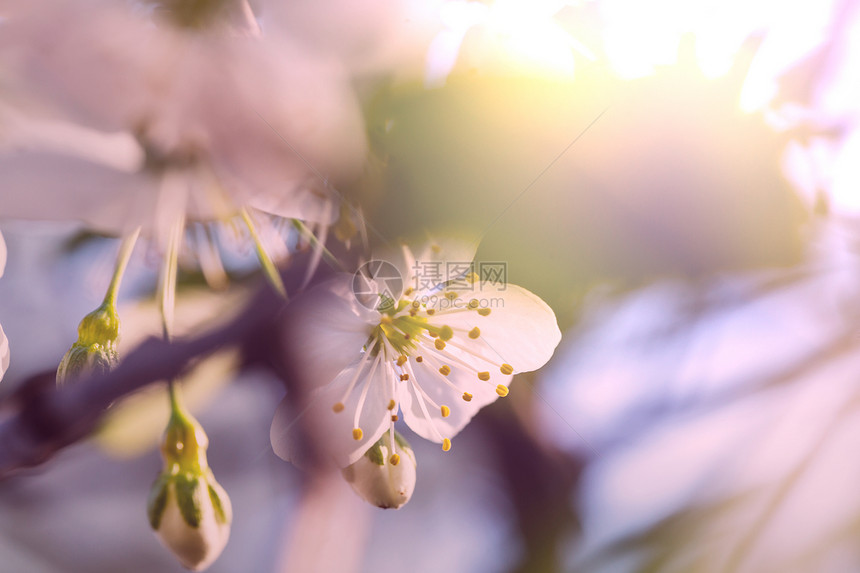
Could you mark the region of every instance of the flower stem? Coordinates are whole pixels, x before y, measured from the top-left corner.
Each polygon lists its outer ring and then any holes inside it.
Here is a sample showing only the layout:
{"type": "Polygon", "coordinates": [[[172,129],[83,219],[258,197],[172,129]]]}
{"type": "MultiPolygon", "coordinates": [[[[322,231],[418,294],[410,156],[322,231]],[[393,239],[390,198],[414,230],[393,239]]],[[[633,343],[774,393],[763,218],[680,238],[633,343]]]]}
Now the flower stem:
{"type": "Polygon", "coordinates": [[[112,306],[115,304],[122,278],[142,228],[138,227],[131,233],[123,238],[118,255],[115,269],[103,302],[112,306]]]}
{"type": "Polygon", "coordinates": [[[255,225],[247,209],[243,207],[240,212],[242,218],[249,231],[254,242],[256,251],[264,272],[272,287],[286,300],[289,298],[279,272],[271,258],[264,247],[255,225]]]}
{"type": "Polygon", "coordinates": [[[340,271],[346,271],[345,267],[337,259],[302,221],[298,219],[292,219],[292,224],[302,235],[306,237],[311,244],[313,248],[319,250],[328,263],[334,268],[340,271]]]}

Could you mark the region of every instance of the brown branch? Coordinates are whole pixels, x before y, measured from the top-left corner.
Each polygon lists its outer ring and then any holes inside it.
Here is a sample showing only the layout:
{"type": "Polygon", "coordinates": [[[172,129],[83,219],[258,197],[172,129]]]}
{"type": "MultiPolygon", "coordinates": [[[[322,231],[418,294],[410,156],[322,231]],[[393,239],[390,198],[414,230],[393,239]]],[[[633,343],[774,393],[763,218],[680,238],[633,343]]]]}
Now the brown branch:
{"type": "Polygon", "coordinates": [[[210,354],[220,348],[242,344],[261,332],[270,333],[284,303],[268,288],[263,288],[249,303],[236,319],[226,325],[196,338],[169,342],[156,338],[147,339],[133,351],[111,372],[72,383],[60,388],[53,386],[53,373],[36,376],[25,382],[19,390],[0,403],[0,412],[9,412],[0,421],[0,479],[4,479],[22,469],[38,465],[49,459],[61,449],[86,437],[96,428],[106,410],[114,401],[146,385],[180,376],[194,359],[210,354]]]}

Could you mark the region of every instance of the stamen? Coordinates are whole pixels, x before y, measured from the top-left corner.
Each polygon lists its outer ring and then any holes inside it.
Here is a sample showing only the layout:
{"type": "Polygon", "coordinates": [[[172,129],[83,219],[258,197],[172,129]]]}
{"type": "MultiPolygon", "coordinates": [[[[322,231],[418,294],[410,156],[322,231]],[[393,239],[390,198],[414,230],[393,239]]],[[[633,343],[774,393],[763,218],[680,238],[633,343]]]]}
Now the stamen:
{"type": "Polygon", "coordinates": [[[390,464],[393,466],[399,465],[398,464],[400,460],[400,456],[397,454],[392,454],[389,459],[390,464]]]}
{"type": "Polygon", "coordinates": [[[337,402],[337,403],[333,405],[332,409],[335,413],[339,413],[343,411],[345,407],[343,403],[341,402],[337,402]]]}
{"type": "MultiPolygon", "coordinates": [[[[369,388],[370,387],[377,367],[382,359],[382,355],[381,353],[375,358],[371,367],[360,396],[354,417],[354,427],[358,428],[360,417],[367,395],[369,388]]],[[[354,438],[355,436],[355,432],[353,432],[354,438]]],[[[390,363],[386,363],[390,366],[390,363]]]]}
{"type": "Polygon", "coordinates": [[[443,325],[439,332],[439,338],[443,341],[447,341],[451,339],[453,335],[453,331],[451,326],[443,325]]]}
{"type": "Polygon", "coordinates": [[[474,327],[468,334],[469,338],[473,339],[477,339],[480,335],[480,330],[478,327],[474,327]]]}
{"type": "Polygon", "coordinates": [[[404,296],[409,296],[414,292],[414,288],[410,286],[404,292],[404,296]]]}
{"type": "Polygon", "coordinates": [[[431,316],[435,314],[436,310],[431,308],[426,310],[427,315],[431,316]]]}
{"type": "Polygon", "coordinates": [[[363,436],[363,432],[361,428],[355,427],[352,432],[353,439],[357,441],[361,440],[363,436]]]}
{"type": "Polygon", "coordinates": [[[400,376],[400,380],[403,381],[409,380],[409,375],[407,374],[401,374],[400,376]]]}
{"type": "Polygon", "coordinates": [[[483,381],[488,381],[490,378],[490,373],[486,371],[482,372],[478,372],[478,378],[483,381]]]}
{"type": "Polygon", "coordinates": [[[509,375],[513,373],[513,367],[507,363],[503,363],[500,368],[501,373],[505,375],[509,375]]]}
{"type": "Polygon", "coordinates": [[[396,407],[396,403],[394,399],[391,399],[388,404],[387,408],[389,411],[394,409],[396,407]]]}
{"type": "Polygon", "coordinates": [[[420,356],[416,356],[415,361],[419,363],[421,363],[423,360],[423,356],[422,356],[418,355],[420,356]]]}
{"type": "Polygon", "coordinates": [[[445,348],[446,344],[442,339],[437,339],[434,341],[434,345],[437,350],[442,350],[445,348]]]}
{"type": "Polygon", "coordinates": [[[443,366],[439,368],[439,372],[444,376],[448,376],[450,374],[451,370],[450,366],[446,365],[443,365],[443,366]]]}
{"type": "Polygon", "coordinates": [[[393,414],[395,415],[391,415],[391,421],[393,422],[397,422],[399,418],[397,414],[393,414]]]}
{"type": "Polygon", "coordinates": [[[445,438],[442,443],[442,447],[443,451],[448,452],[451,448],[451,443],[450,439],[446,438],[445,438]]]}
{"type": "Polygon", "coordinates": [[[500,397],[504,397],[508,395],[509,391],[509,389],[505,386],[500,384],[496,387],[496,391],[497,393],[500,397]]]}
{"type": "MultiPolygon", "coordinates": [[[[442,436],[438,429],[437,429],[433,419],[430,415],[425,402],[425,395],[428,401],[432,402],[417,382],[415,381],[413,375],[412,385],[417,390],[416,395],[419,406],[426,420],[428,421],[431,428],[436,437],[441,440],[442,436]]],[[[407,368],[411,368],[407,363],[407,368]]],[[[411,372],[409,373],[413,374],[415,373],[411,372]]]]}
{"type": "Polygon", "coordinates": [[[488,308],[481,308],[477,310],[478,314],[482,316],[486,316],[490,315],[492,309],[488,308]]]}
{"type": "MultiPolygon", "coordinates": [[[[370,355],[370,350],[364,352],[355,373],[348,386],[342,398],[338,403],[342,403],[346,402],[349,395],[353,389],[364,368],[366,362],[370,355]]],[[[376,344],[378,339],[376,336],[368,346],[368,349],[373,348],[376,344]]]]}
{"type": "Polygon", "coordinates": [[[408,360],[407,356],[403,355],[401,355],[397,358],[396,362],[397,366],[401,366],[408,360]]]}
{"type": "Polygon", "coordinates": [[[478,301],[479,300],[474,298],[469,301],[468,306],[471,309],[476,309],[480,306],[480,302],[478,301]]]}
{"type": "Polygon", "coordinates": [[[473,395],[467,392],[464,392],[462,396],[463,400],[467,402],[469,402],[472,400],[473,396],[473,395]]]}
{"type": "Polygon", "coordinates": [[[441,414],[444,419],[450,415],[450,409],[447,405],[442,405],[441,408],[441,414]]]}

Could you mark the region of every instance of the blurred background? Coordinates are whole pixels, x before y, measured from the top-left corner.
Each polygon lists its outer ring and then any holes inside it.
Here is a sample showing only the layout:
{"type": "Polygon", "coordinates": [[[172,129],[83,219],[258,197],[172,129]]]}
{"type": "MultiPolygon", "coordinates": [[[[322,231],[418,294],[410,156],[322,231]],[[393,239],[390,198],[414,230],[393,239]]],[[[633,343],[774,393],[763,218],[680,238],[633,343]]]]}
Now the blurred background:
{"type": "MultiPolygon", "coordinates": [[[[447,454],[403,429],[418,457],[418,483],[412,500],[400,510],[378,510],[357,497],[339,475],[310,478],[273,454],[268,437],[274,407],[284,394],[283,382],[248,358],[247,348],[217,354],[196,365],[184,383],[188,404],[210,436],[209,463],[232,500],[235,515],[230,542],[209,571],[478,572],[848,572],[860,570],[860,226],[860,1],[599,0],[571,2],[374,0],[369,2],[260,0],[249,5],[263,37],[290,43],[269,46],[275,66],[304,66],[304,81],[246,85],[249,101],[305,111],[317,101],[352,118],[324,132],[316,123],[306,129],[309,155],[330,166],[338,196],[347,198],[370,247],[430,233],[466,235],[481,243],[475,261],[506,263],[508,281],[531,290],[553,307],[565,337],[547,367],[515,378],[509,397],[481,411],[447,454]],[[336,93],[320,69],[341,73],[336,93]]],[[[54,369],[73,339],[78,321],[100,302],[115,259],[122,223],[86,206],[71,216],[49,203],[61,195],[74,210],[80,187],[68,178],[48,193],[7,167],[19,153],[44,148],[126,161],[125,145],[80,128],[121,136],[121,128],[86,122],[92,110],[33,99],[30,89],[55,86],[37,72],[18,82],[27,41],[42,46],[33,59],[50,52],[51,38],[5,34],[22,10],[16,1],[0,3],[0,147],[13,158],[0,160],[0,225],[9,257],[0,285],[0,323],[9,341],[12,360],[0,386],[1,400],[34,375],[54,369]]],[[[0,484],[0,569],[12,572],[182,571],[150,531],[145,512],[147,490],[162,466],[156,445],[169,411],[158,383],[116,404],[95,436],[0,484]]],[[[240,311],[260,279],[249,238],[232,228],[213,232],[231,284],[215,290],[204,287],[206,268],[185,247],[176,313],[179,335],[199,333],[240,311]]],[[[124,352],[160,329],[154,292],[161,257],[156,236],[132,256],[120,299],[124,352]]],[[[130,4],[138,16],[176,7],[171,2],[130,4]]],[[[274,228],[290,250],[298,240],[293,229],[274,228]]],[[[112,45],[92,37],[94,58],[112,45]]],[[[241,113],[212,105],[215,119],[241,113]]],[[[71,71],[63,86],[85,81],[71,71]]]]}

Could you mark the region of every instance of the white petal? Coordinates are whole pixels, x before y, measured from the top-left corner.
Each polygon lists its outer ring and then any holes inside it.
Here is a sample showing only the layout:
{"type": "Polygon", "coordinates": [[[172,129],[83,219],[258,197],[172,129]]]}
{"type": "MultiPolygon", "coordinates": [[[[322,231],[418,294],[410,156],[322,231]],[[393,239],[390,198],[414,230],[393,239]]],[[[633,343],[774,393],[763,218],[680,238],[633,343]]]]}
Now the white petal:
{"type": "Polygon", "coordinates": [[[411,288],[419,292],[431,291],[444,283],[468,272],[479,242],[455,237],[439,237],[430,239],[420,245],[414,250],[402,245],[385,249],[375,254],[374,258],[387,261],[397,267],[403,280],[403,288],[411,288]]]}
{"type": "Polygon", "coordinates": [[[408,392],[401,392],[401,406],[406,424],[417,434],[426,439],[439,443],[445,438],[452,438],[461,431],[481,408],[499,398],[494,387],[499,384],[509,385],[511,377],[500,374],[492,378],[492,383],[479,380],[476,374],[452,362],[444,362],[451,367],[451,373],[446,377],[458,390],[454,389],[439,378],[437,365],[431,365],[426,359],[420,363],[410,360],[416,381],[439,408],[426,404],[429,420],[421,407],[416,386],[408,381],[402,383],[408,388],[408,392]],[[451,413],[446,417],[442,417],[441,408],[447,405],[451,413]],[[464,392],[472,393],[472,399],[466,402],[462,397],[464,392]]]}
{"type": "MultiPolygon", "coordinates": [[[[194,493],[200,497],[201,520],[198,527],[192,527],[187,524],[182,516],[176,498],[175,484],[171,483],[167,489],[168,500],[156,535],[176,556],[185,567],[193,571],[201,571],[207,568],[219,557],[229,538],[230,532],[230,522],[222,523],[216,518],[215,511],[209,497],[208,488],[210,484],[205,481],[199,485],[200,491],[194,493]]],[[[221,501],[227,513],[232,513],[229,497],[221,495],[221,501]]],[[[216,483],[212,486],[223,492],[222,488],[216,483]]]]}
{"type": "Polygon", "coordinates": [[[355,360],[379,319],[379,314],[360,305],[352,291],[352,275],[341,274],[295,297],[289,305],[285,314],[285,324],[284,347],[295,362],[303,382],[310,388],[327,384],[355,360]]]}
{"type": "Polygon", "coordinates": [[[4,333],[1,324],[0,326],[0,380],[2,380],[6,370],[7,370],[10,362],[10,353],[8,340],[4,333]]]}
{"type": "Polygon", "coordinates": [[[7,250],[5,242],[3,238],[2,233],[0,233],[0,278],[3,275],[5,268],[7,256],[7,250]]]}
{"type": "Polygon", "coordinates": [[[477,300],[478,308],[490,308],[490,315],[482,316],[477,310],[460,310],[447,314],[443,312],[433,317],[433,324],[448,325],[456,330],[455,341],[465,345],[496,363],[505,363],[511,365],[515,373],[538,369],[550,359],[561,338],[561,334],[552,309],[536,295],[516,285],[505,285],[504,290],[489,283],[480,282],[473,285],[474,290],[462,292],[457,304],[463,309],[472,298],[477,300]],[[470,339],[465,333],[476,327],[481,331],[477,340],[470,339]]]}
{"type": "Polygon", "coordinates": [[[376,357],[369,357],[364,364],[357,382],[350,393],[344,398],[345,393],[359,368],[359,361],[344,369],[330,384],[311,393],[306,409],[297,415],[293,412],[297,405],[290,403],[291,397],[285,398],[276,411],[270,433],[273,449],[278,456],[301,467],[306,466],[309,460],[307,446],[303,439],[302,425],[312,434],[316,444],[324,449],[323,459],[341,468],[353,463],[382,435],[389,426],[391,413],[387,408],[391,397],[389,389],[392,383],[389,373],[380,359],[371,379],[370,374],[376,357]],[[366,385],[368,385],[357,427],[362,430],[362,438],[354,440],[355,414],[366,385]],[[332,407],[339,402],[344,405],[343,411],[335,412],[332,407]]]}
{"type": "Polygon", "coordinates": [[[0,193],[0,217],[51,220],[80,220],[101,230],[123,235],[136,227],[153,222],[157,197],[156,180],[144,174],[126,172],[86,160],[58,154],[33,152],[0,156],[0,179],[3,183],[0,193]]]}

